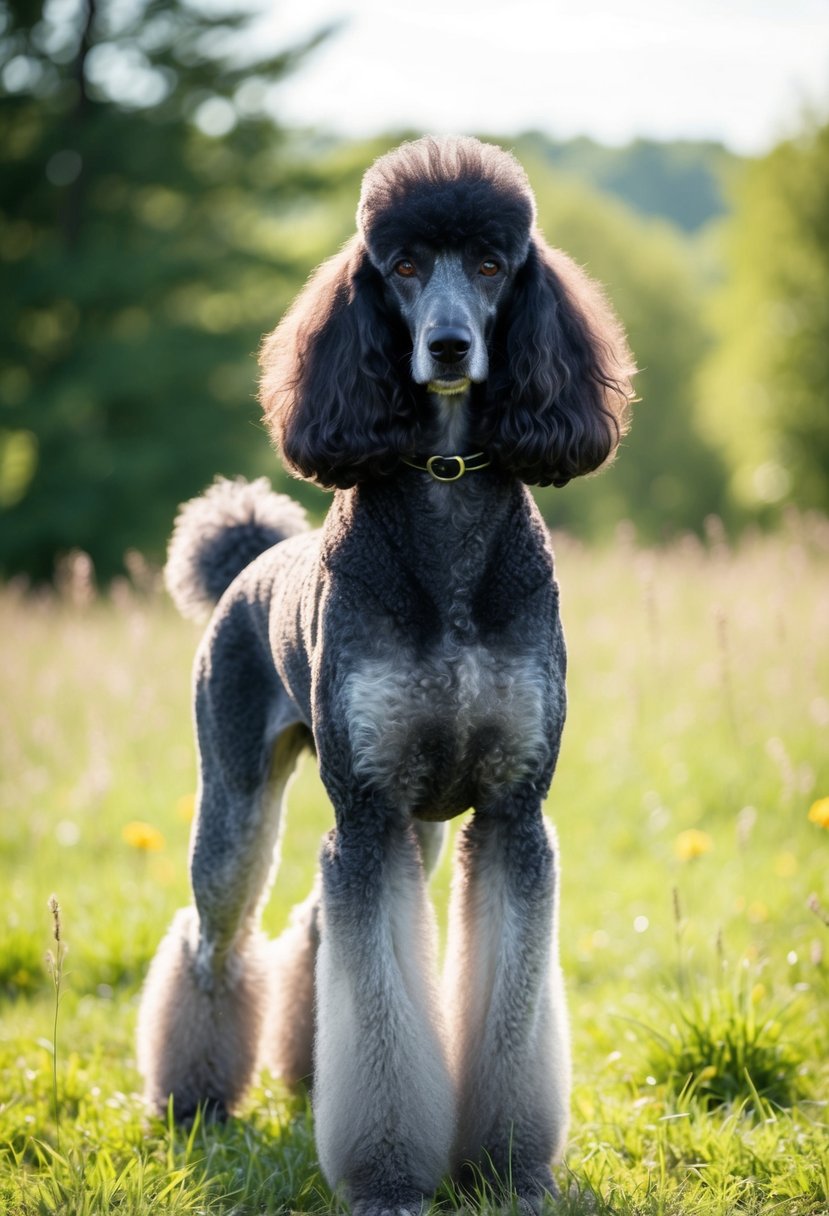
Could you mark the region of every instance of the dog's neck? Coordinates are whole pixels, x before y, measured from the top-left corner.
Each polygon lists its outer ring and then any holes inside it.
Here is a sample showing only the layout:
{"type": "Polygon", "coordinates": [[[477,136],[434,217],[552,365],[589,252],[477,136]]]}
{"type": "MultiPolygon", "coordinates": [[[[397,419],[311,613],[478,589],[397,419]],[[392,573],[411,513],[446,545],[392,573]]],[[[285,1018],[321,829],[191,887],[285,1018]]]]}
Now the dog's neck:
{"type": "Polygon", "coordinates": [[[522,482],[494,467],[473,472],[452,483],[437,483],[429,473],[400,464],[393,474],[338,492],[326,525],[323,561],[346,582],[353,580],[371,588],[373,596],[394,616],[402,616],[426,638],[448,638],[461,647],[479,642],[484,622],[492,616],[508,619],[517,585],[546,586],[550,580],[549,546],[538,514],[522,482]]]}
{"type": "Polygon", "coordinates": [[[421,586],[423,598],[437,606],[448,627],[461,639],[461,621],[474,631],[468,607],[479,597],[481,585],[493,577],[493,570],[508,567],[516,554],[546,544],[542,537],[529,540],[528,531],[538,532],[535,512],[520,481],[491,464],[475,464],[455,479],[440,480],[426,468],[429,456],[472,457],[471,394],[466,392],[452,395],[429,394],[430,414],[417,439],[418,464],[402,459],[393,474],[338,492],[327,526],[328,563],[342,565],[343,573],[376,584],[379,570],[385,570],[387,582],[402,577],[408,587],[421,586]],[[372,543],[351,548],[347,541],[361,533],[365,525],[372,531],[372,543]],[[370,569],[361,570],[364,553],[371,553],[370,569]],[[345,540],[348,553],[340,546],[345,540]]]}
{"type": "Polygon", "coordinates": [[[391,561],[413,585],[421,585],[424,594],[444,609],[471,601],[493,563],[503,562],[505,552],[515,545],[508,539],[517,526],[519,532],[526,521],[525,490],[517,480],[493,468],[471,472],[451,483],[436,482],[428,472],[401,464],[392,476],[345,491],[349,501],[341,503],[357,527],[359,517],[364,517],[374,533],[373,547],[386,550],[386,556],[377,562],[379,569],[391,561]]]}
{"type": "Polygon", "coordinates": [[[461,454],[466,450],[469,430],[469,405],[470,395],[468,391],[454,395],[429,394],[434,416],[434,421],[428,438],[430,451],[439,454],[461,454]]]}

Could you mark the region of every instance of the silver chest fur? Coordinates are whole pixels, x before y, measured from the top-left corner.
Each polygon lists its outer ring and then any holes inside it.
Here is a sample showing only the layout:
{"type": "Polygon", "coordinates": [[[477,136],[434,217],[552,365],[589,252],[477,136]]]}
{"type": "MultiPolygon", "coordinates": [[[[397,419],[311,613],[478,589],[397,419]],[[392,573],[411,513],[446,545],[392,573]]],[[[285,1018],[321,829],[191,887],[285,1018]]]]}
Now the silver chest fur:
{"type": "Polygon", "coordinates": [[[357,775],[371,782],[401,808],[426,819],[444,819],[496,797],[499,789],[533,774],[550,750],[549,725],[555,715],[545,701],[554,687],[538,653],[508,654],[478,645],[457,646],[446,640],[424,656],[389,646],[388,654],[366,660],[349,676],[346,687],[346,703],[353,762],[357,775]]]}

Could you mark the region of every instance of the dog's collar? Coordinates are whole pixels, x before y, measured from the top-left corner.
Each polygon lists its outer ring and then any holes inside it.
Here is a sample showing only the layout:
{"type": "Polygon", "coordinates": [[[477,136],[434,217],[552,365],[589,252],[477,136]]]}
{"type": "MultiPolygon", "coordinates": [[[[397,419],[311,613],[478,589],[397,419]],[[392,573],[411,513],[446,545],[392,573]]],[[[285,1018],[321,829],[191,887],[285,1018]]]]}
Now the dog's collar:
{"type": "Polygon", "coordinates": [[[441,482],[455,482],[467,473],[481,470],[490,466],[491,462],[482,451],[467,456],[455,455],[446,455],[416,456],[412,459],[401,457],[402,462],[410,467],[427,473],[435,480],[441,482]]]}

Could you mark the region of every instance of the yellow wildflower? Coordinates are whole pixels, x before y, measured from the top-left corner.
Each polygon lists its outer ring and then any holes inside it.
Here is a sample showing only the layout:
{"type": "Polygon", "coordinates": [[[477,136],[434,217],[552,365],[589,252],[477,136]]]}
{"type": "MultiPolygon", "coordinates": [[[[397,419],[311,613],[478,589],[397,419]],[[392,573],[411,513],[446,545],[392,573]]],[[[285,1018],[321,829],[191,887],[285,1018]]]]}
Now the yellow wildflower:
{"type": "Polygon", "coordinates": [[[137,850],[145,852],[160,852],[165,846],[165,839],[161,832],[151,824],[141,821],[131,821],[122,828],[122,837],[129,846],[137,850]]]}
{"type": "Polygon", "coordinates": [[[693,860],[712,850],[714,846],[712,838],[706,833],[698,829],[689,829],[679,833],[674,842],[674,851],[677,858],[681,861],[685,862],[693,860]]]}
{"type": "Polygon", "coordinates": [[[813,803],[808,813],[808,819],[819,826],[825,828],[829,829],[829,797],[823,797],[813,803]]]}

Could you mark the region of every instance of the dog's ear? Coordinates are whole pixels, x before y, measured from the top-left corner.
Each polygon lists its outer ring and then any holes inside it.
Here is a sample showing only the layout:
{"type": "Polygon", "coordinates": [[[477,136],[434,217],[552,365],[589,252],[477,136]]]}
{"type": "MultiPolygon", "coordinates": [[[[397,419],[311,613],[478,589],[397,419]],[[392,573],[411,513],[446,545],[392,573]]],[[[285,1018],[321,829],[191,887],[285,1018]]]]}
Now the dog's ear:
{"type": "Polygon", "coordinates": [[[384,300],[382,279],[370,262],[359,237],[354,237],[341,251],[317,270],[274,332],[264,340],[260,354],[260,399],[272,434],[288,467],[296,474],[329,488],[350,486],[359,481],[391,472],[401,454],[411,446],[414,409],[407,357],[412,343],[400,317],[391,311],[384,300]]]}
{"type": "Polygon", "coordinates": [[[526,263],[518,273],[492,343],[492,364],[479,439],[502,467],[530,484],[563,485],[575,477],[593,471],[612,457],[626,428],[634,366],[622,327],[597,285],[565,254],[547,247],[539,236],[534,236],[526,263]]]}

